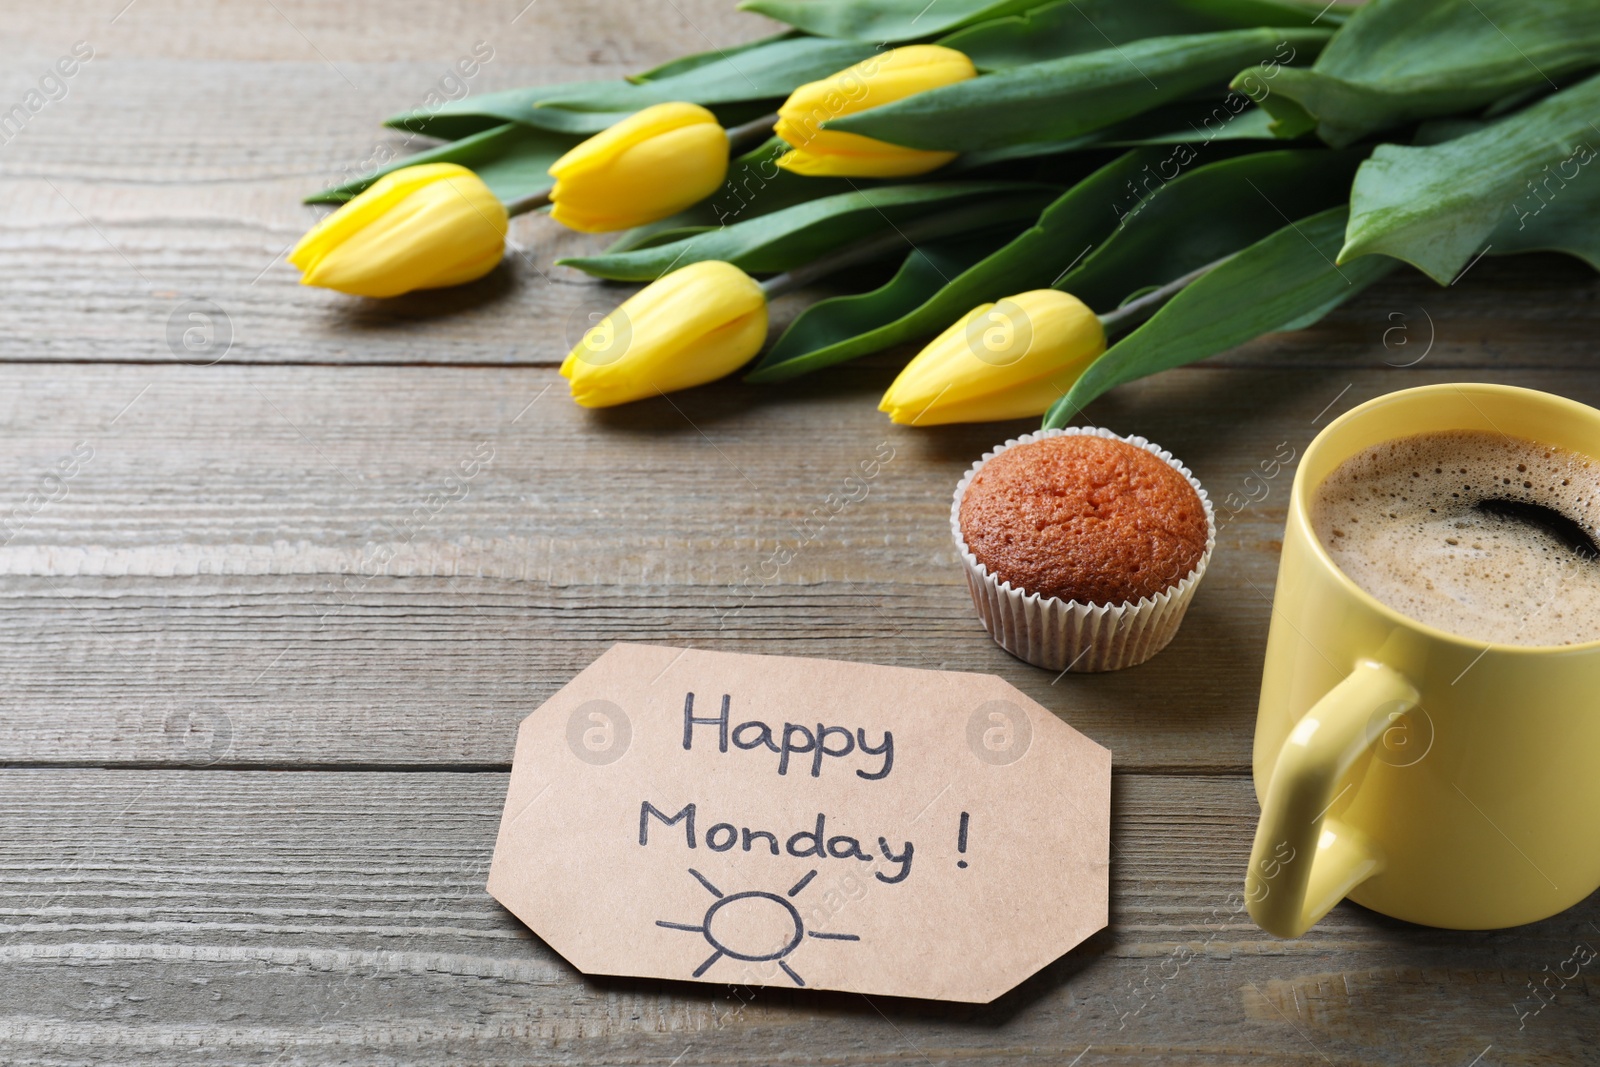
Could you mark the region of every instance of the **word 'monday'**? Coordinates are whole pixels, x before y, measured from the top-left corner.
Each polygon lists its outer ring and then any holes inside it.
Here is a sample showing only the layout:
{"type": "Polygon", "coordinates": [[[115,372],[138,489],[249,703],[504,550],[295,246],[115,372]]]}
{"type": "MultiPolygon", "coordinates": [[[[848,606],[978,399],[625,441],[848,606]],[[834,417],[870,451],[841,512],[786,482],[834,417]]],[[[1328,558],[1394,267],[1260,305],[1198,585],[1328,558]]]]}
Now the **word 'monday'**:
{"type": "MultiPolygon", "coordinates": [[[[651,821],[655,820],[665,827],[683,826],[686,848],[696,849],[702,845],[714,852],[726,852],[740,846],[743,851],[776,856],[785,854],[796,858],[854,860],[877,864],[872,846],[852,835],[827,833],[827,814],[818,812],[813,823],[786,836],[769,829],[738,826],[730,822],[718,822],[697,836],[698,804],[691,802],[671,814],[646,800],[641,803],[638,830],[638,845],[649,846],[651,821]]],[[[902,883],[910,874],[914,851],[913,843],[906,840],[897,852],[884,836],[876,838],[876,851],[889,864],[899,865],[893,876],[874,870],[875,879],[888,884],[902,883]]]]}

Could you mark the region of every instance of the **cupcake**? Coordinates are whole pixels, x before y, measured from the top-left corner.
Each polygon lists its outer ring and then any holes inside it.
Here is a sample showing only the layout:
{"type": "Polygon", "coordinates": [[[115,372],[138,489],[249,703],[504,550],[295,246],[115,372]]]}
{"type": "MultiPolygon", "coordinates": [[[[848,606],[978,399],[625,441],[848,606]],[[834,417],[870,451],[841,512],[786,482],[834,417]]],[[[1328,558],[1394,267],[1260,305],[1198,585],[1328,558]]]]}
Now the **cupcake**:
{"type": "Polygon", "coordinates": [[[1212,509],[1203,488],[1173,456],[1140,437],[1123,438],[1101,428],[1040,431],[1005,443],[976,462],[957,486],[951,514],[952,532],[966,568],[969,588],[984,626],[1003,648],[1028,662],[1050,670],[1108,671],[1144,662],[1171,642],[1207,564],[1216,538],[1212,509]]]}

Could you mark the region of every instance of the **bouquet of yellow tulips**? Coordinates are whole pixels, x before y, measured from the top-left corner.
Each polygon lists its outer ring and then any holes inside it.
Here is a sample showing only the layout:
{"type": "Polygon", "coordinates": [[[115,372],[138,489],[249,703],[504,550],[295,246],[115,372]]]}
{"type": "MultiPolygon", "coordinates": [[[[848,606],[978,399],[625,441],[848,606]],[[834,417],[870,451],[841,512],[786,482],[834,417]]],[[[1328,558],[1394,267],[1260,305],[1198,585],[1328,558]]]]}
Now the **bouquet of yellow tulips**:
{"type": "Polygon", "coordinates": [[[393,117],[388,125],[442,141],[438,146],[307,199],[342,205],[308,232],[289,257],[307,283],[374,298],[474,281],[500,264],[511,216],[537,210],[569,229],[619,234],[603,253],[561,261],[602,279],[647,283],[586,334],[560,367],[578,404],[597,408],[657,396],[743,371],[747,381],[771,384],[906,342],[923,342],[879,404],[895,423],[920,425],[1044,416],[1045,426],[1063,425],[1094,397],[1133,378],[1203,358],[1269,331],[1302,328],[1404,263],[1445,285],[1483,254],[1564,251],[1600,268],[1600,179],[1587,172],[1600,136],[1600,5],[1591,0],[1373,0],[1359,7],[1313,0],[791,0],[745,0],[740,6],[791,27],[741,47],[685,57],[628,79],[509,89],[393,117]],[[886,282],[818,300],[769,338],[767,302],[858,266],[874,264],[886,282]]]}

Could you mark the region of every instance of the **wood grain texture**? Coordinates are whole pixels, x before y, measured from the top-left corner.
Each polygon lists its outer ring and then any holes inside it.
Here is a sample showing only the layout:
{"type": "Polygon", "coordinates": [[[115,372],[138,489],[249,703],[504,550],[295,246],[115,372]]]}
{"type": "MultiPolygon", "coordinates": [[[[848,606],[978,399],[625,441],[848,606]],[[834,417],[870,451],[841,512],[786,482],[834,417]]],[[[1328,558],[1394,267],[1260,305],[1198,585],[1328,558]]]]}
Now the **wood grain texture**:
{"type": "Polygon", "coordinates": [[[687,54],[740,43],[780,28],[757,16],[732,17],[722,0],[657,1],[641,20],[616,17],[616,6],[566,0],[328,5],[308,0],[202,3],[185,0],[100,0],[10,13],[0,49],[2,112],[80,40],[95,56],[0,151],[0,286],[14,296],[0,313],[0,359],[193,360],[168,342],[168,320],[185,300],[204,297],[222,309],[213,326],[232,337],[226,358],[237,361],[524,363],[555,356],[564,321],[584,322],[597,303],[616,301],[568,270],[554,276],[548,264],[559,255],[600,247],[604,240],[571,235],[542,217],[517,220],[508,264],[478,285],[397,302],[366,302],[301,288],[282,256],[323,210],[301,206],[301,197],[434,142],[381,128],[383,117],[423,105],[456,63],[481,44],[494,53],[465,87],[476,94],[527,84],[618,77],[687,54]]]}
{"type": "MultiPolygon", "coordinates": [[[[1268,939],[1236,908],[1256,808],[1248,774],[1255,701],[1290,472],[1225,524],[1213,566],[1174,645],[1145,666],[1115,675],[1052,677],[1000,652],[974,618],[947,535],[948,494],[969,462],[1027,423],[911,432],[889,426],[872,408],[907,349],[774,390],[727,383],[603,414],[573,408],[552,368],[588,322],[628,293],[550,264],[603,243],[524,217],[505,265],[475,286],[380,303],[300,288],[281,256],[317,214],[298,198],[410,144],[377,121],[417,103],[481,40],[495,49],[470,91],[621,74],[772,31],[723,0],[394,2],[78,0],[8,10],[0,51],[0,113],[80,39],[95,57],[0,150],[0,731],[0,1062],[54,1064],[1011,1064],[1592,1064],[1600,1006],[1588,971],[1532,1016],[1517,1011],[1580,942],[1600,946],[1599,897],[1538,925],[1483,934],[1427,931],[1343,904],[1300,942],[1268,939]],[[975,1008],[795,991],[583,978],[482,892],[517,721],[618,639],[996,672],[1115,752],[1112,926],[992,1006],[975,1008]],[[171,337],[192,324],[225,341],[189,351],[171,337]],[[220,309],[192,322],[186,302],[204,298],[220,309]]],[[[1451,288],[1399,274],[1305,332],[1267,337],[1196,367],[1122,387],[1089,408],[1087,420],[1154,439],[1184,459],[1221,502],[1284,443],[1298,451],[1336,413],[1393,388],[1447,380],[1504,380],[1600,403],[1591,342],[1600,321],[1600,279],[1566,259],[1482,260],[1451,288]]]]}
{"type": "MultiPolygon", "coordinates": [[[[1300,942],[1272,940],[1234,911],[1254,810],[1245,778],[1119,777],[1114,794],[1112,926],[993,1005],[976,1007],[785,990],[581,977],[482,891],[505,785],[504,774],[39,771],[0,777],[0,955],[8,980],[0,1052],[8,1062],[165,1063],[383,1062],[388,1063],[1066,1063],[1091,1048],[1079,1063],[1308,1064],[1466,1063],[1490,1045],[1489,1063],[1585,1063],[1598,1007],[1592,978],[1571,984],[1521,1027],[1513,1004],[1580,941],[1594,944],[1600,899],[1534,926],[1493,933],[1451,933],[1398,924],[1346,903],[1300,942]]],[[[629,922],[633,916],[595,916],[594,922],[629,922]]]]}
{"type": "MultiPolygon", "coordinates": [[[[986,638],[973,612],[948,532],[948,495],[972,458],[1020,427],[892,428],[870,404],[884,376],[862,369],[751,404],[756,392],[731,383],[598,415],[574,407],[550,369],[77,367],[68,378],[51,368],[15,366],[4,370],[2,462],[28,475],[0,499],[0,593],[8,652],[0,667],[11,705],[0,723],[0,760],[18,763],[297,765],[508,764],[516,722],[613,642],[627,640],[998,672],[1116,753],[1119,768],[1245,772],[1290,469],[1267,483],[1267,496],[1224,525],[1214,562],[1175,644],[1148,664],[1119,674],[1055,676],[1012,659],[986,638]],[[51,474],[77,447],[94,452],[59,488],[51,474]],[[767,564],[781,547],[796,553],[786,567],[767,564]]],[[[1297,451],[1338,412],[1396,386],[1457,378],[1420,367],[1407,372],[1183,370],[1120,389],[1088,412],[1093,421],[1153,438],[1190,464],[1225,513],[1245,496],[1245,478],[1284,444],[1297,451]]],[[[1576,383],[1561,371],[1489,375],[1600,402],[1600,381],[1576,383]]]]}

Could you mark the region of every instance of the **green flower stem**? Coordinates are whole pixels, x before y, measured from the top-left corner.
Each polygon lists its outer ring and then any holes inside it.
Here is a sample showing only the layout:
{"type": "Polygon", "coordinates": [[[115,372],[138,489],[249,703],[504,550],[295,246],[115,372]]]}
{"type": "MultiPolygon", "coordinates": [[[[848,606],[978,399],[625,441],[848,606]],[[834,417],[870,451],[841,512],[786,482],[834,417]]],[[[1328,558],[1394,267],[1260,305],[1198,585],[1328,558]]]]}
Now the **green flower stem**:
{"type": "MultiPolygon", "coordinates": [[[[916,240],[948,235],[963,230],[963,216],[970,212],[959,211],[922,220],[840,249],[794,270],[772,276],[760,283],[769,300],[809,285],[839,270],[877,259],[908,247],[915,248],[916,240]]],[[[1106,334],[1131,329],[1152,315],[1169,299],[1190,284],[1228,260],[1231,254],[1204,265],[1099,317],[1106,334]]]]}
{"type": "Polygon", "coordinates": [[[986,205],[982,204],[917,220],[901,226],[893,226],[889,231],[841,248],[793,270],[771,276],[760,283],[769,300],[809,285],[835,272],[896,253],[915,250],[917,241],[952,235],[973,228],[976,222],[990,218],[986,205]]]}
{"type": "Polygon", "coordinates": [[[775,112],[737,126],[730,127],[725,130],[730,143],[730,153],[736,157],[758,146],[770,138],[778,117],[775,112]]]}
{"type": "Polygon", "coordinates": [[[513,217],[533,211],[546,206],[551,202],[550,189],[528,195],[505,203],[505,207],[509,216],[513,217]]]}
{"type": "Polygon", "coordinates": [[[1187,273],[1174,280],[1107,313],[1098,316],[1105,332],[1109,335],[1114,332],[1130,329],[1151,316],[1169,299],[1190,284],[1231,258],[1230,254],[1187,273]]]}

